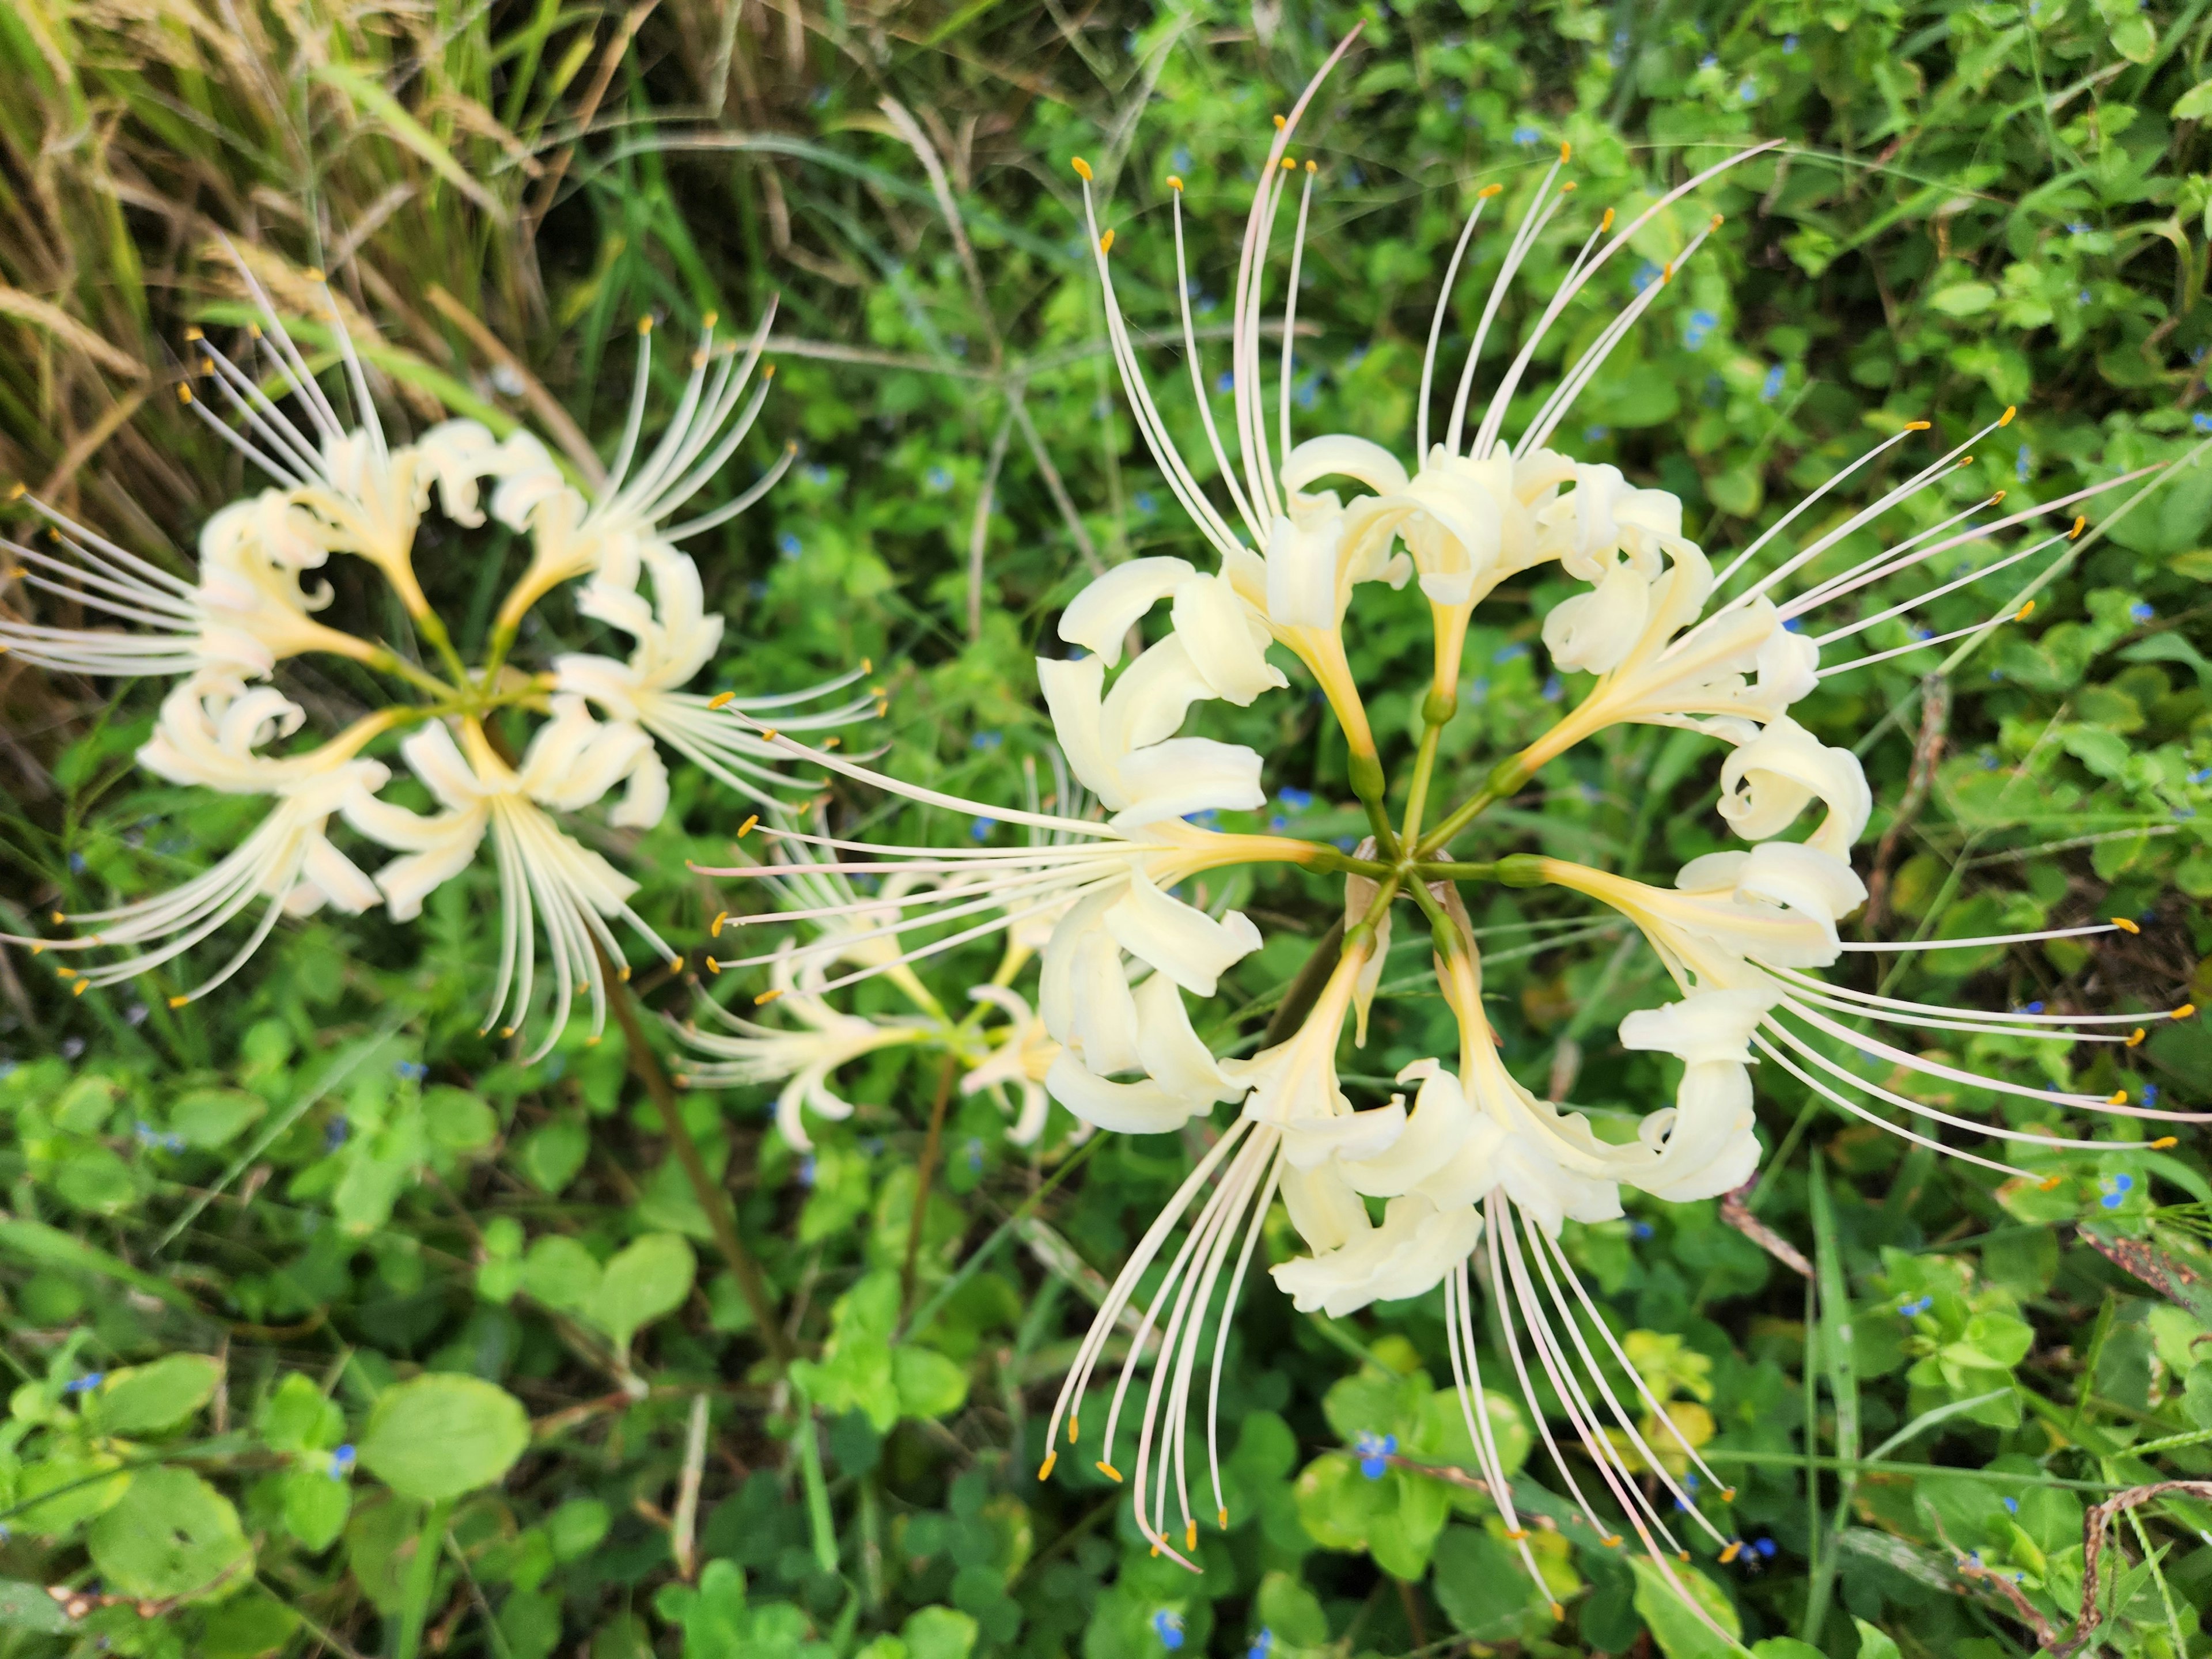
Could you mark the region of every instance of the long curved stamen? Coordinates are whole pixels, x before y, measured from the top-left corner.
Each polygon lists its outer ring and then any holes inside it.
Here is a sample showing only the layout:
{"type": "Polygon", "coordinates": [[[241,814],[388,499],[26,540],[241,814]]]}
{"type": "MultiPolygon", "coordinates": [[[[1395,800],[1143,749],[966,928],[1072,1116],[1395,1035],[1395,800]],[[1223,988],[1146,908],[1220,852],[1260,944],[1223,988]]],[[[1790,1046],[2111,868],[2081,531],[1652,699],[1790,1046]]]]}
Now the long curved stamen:
{"type": "Polygon", "coordinates": [[[1310,159],[1305,164],[1285,298],[1279,377],[1279,439],[1282,454],[1286,460],[1291,451],[1291,417],[1297,306],[1311,198],[1318,166],[1310,159]]]}
{"type": "Polygon", "coordinates": [[[1472,1322],[1469,1275],[1466,1259],[1460,1260],[1445,1277],[1444,1316],[1448,1346],[1462,1415],[1494,1504],[1533,1583],[1544,1583],[1529,1545],[1527,1529],[1520,1525],[1511,1495],[1510,1482],[1496,1445],[1482,1388],[1472,1322]]]}
{"type": "Polygon", "coordinates": [[[1987,577],[2048,549],[2068,542],[2071,537],[2063,532],[2035,543],[1985,567],[1906,599],[1865,618],[1848,623],[1817,638],[1814,644],[1821,648],[1836,641],[1850,637],[1987,577]]]}
{"type": "Polygon", "coordinates": [[[1764,1032],[1754,1032],[1751,1041],[1771,1060],[1794,1078],[1847,1114],[1887,1133],[1932,1151],[2010,1177],[2030,1181],[2039,1179],[2033,1171],[1962,1148],[1951,1146],[1904,1125],[1890,1122],[1799,1067],[1764,1032]]]}
{"type": "Polygon", "coordinates": [[[1443,444],[1447,454],[1457,456],[1480,356],[1488,332],[1522,264],[1540,233],[1561,204],[1558,200],[1547,204],[1550,189],[1566,158],[1565,149],[1547,170],[1511,239],[1475,330],[1454,396],[1453,410],[1443,444]]]}
{"type": "MultiPolygon", "coordinates": [[[[1776,608],[1784,621],[1797,617],[1847,593],[1910,569],[1959,542],[1923,546],[2002,501],[2007,492],[2000,490],[1869,558],[1858,567],[1820,580],[1776,608]]],[[[1997,522],[1971,527],[1958,539],[1969,542],[1984,539],[2004,526],[1997,522]]]]}
{"type": "Polygon", "coordinates": [[[1222,443],[1203,374],[1202,360],[1195,334],[1181,210],[1183,186],[1179,178],[1170,178],[1172,216],[1181,318],[1182,322],[1187,360],[1192,380],[1194,404],[1200,414],[1218,470],[1254,544],[1264,544],[1267,532],[1246,496],[1222,443]]]}
{"type": "Polygon", "coordinates": [[[1460,267],[1484,208],[1504,187],[1493,182],[1477,191],[1475,202],[1456,243],[1439,291],[1424,356],[1416,408],[1416,434],[1415,459],[1418,465],[1428,454],[1429,412],[1436,359],[1444,319],[1447,314],[1460,267]]]}
{"type": "Polygon", "coordinates": [[[1960,629],[1912,641],[1905,645],[1818,670],[1817,678],[1821,680],[1954,641],[1992,629],[2009,620],[2021,620],[2027,613],[2027,606],[2016,611],[2008,609],[1960,629]]]}

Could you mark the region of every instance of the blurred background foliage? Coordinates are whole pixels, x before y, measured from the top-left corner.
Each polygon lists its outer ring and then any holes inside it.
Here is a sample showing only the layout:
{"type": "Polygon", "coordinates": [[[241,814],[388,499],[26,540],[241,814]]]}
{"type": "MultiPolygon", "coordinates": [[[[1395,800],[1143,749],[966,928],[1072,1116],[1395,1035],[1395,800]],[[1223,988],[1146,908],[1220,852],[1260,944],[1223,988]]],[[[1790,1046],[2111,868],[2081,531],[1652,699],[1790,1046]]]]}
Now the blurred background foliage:
{"type": "MultiPolygon", "coordinates": [[[[1576,350],[1713,210],[1727,216],[1562,432],[1583,458],[1679,494],[1717,557],[1844,462],[1912,419],[1950,442],[2021,405],[1905,529],[1991,490],[2045,501],[2149,461],[2193,459],[2204,392],[2212,9],[2203,1],[1306,3],[1151,9],[1110,0],[26,0],[0,9],[0,471],[155,557],[256,481],[179,410],[186,326],[239,320],[224,239],[301,313],[302,270],[326,268],[391,409],[530,423],[574,457],[619,428],[636,321],[747,325],[779,295],[769,411],[731,489],[792,440],[800,465],[763,506],[694,550],[730,618],[720,683],[748,694],[793,689],[872,659],[882,764],[988,801],[1049,761],[1030,659],[1091,572],[1195,542],[1132,433],[1105,346],[1068,161],[1098,169],[1119,288],[1140,331],[1173,325],[1167,176],[1188,182],[1194,307],[1219,368],[1236,238],[1270,118],[1355,21],[1365,30],[1300,134],[1322,167],[1295,347],[1294,416],[1304,434],[1346,431],[1405,452],[1429,307],[1472,192],[1522,200],[1563,141],[1586,213],[1770,137],[1785,143],[1662,217],[1560,343],[1576,350]]],[[[1532,1485],[1547,1577],[1527,1585],[1486,1501],[1453,1480],[1460,1437],[1434,1296],[1352,1319],[1296,1316],[1265,1285],[1250,1288],[1224,1395],[1233,1526],[1203,1544],[1206,1573],[1149,1559],[1110,1487],[1086,1468],[1039,1486],[1040,1407],[1109,1274],[1181,1176],[1181,1140],[1074,1145],[1057,1109],[1041,1143],[933,1058],[893,1050],[839,1079],[859,1109],[802,1158],[769,1131],[767,1092],[689,1093],[678,1103],[733,1196],[784,1326],[757,1328],[617,1032],[526,1069],[476,1035],[489,872],[440,891],[422,924],[319,917],[281,933],[224,996],[173,1013],[152,985],[73,1000],[21,951],[0,950],[0,1355],[15,1391],[0,1438],[0,1652],[963,1656],[1722,1650],[1532,1485]]],[[[1773,1658],[1996,1657],[2078,1638],[2131,1654],[2204,1653],[2212,1503],[2171,1490],[2083,1518],[2123,1490],[2212,1473],[2212,1166],[2185,1136],[2173,1152],[2047,1159],[2058,1190],[2026,1194],[1760,1079],[1768,1171],[1746,1216],[1639,1204],[1628,1220],[1569,1231],[1569,1245],[1657,1396],[1720,1467],[1744,1549],[1698,1564],[1716,1614],[1773,1658]],[[1810,1278],[1759,1246],[1767,1226],[1809,1257],[1810,1278]]],[[[1905,657],[1805,706],[1825,739],[1860,748],[1880,805],[1863,849],[1870,938],[2140,918],[2141,934],[2042,948],[1874,955],[1866,982],[1980,1005],[2106,1011],[2212,1000],[2212,466],[2182,472],[2072,547],[1873,635],[1893,646],[2035,598],[2029,619],[1968,653],[1905,657]]],[[[150,689],[52,681],[0,661],[0,926],[138,894],[205,863],[240,831],[241,803],[163,788],[131,766],[150,689]]],[[[1620,1051],[1620,1017],[1665,994],[1656,964],[1617,927],[1543,894],[1473,892],[1506,1060],[1530,1085],[1594,1115],[1671,1097],[1658,1061],[1620,1051]]],[[[1628,728],[1557,764],[1494,815],[1485,844],[1552,850],[1661,881],[1719,844],[1712,744],[1628,728]]],[[[1485,610],[1448,738],[1455,783],[1540,731],[1581,688],[1550,672],[1535,642],[1563,586],[1538,579],[1485,610]]],[[[638,908],[697,964],[707,922],[742,896],[689,872],[726,860],[738,807],[679,777],[677,812],[645,836],[599,832],[644,885],[638,908]]],[[[1219,733],[1268,755],[1271,811],[1303,834],[1357,833],[1318,700],[1214,707],[1219,733]]],[[[1217,1047],[1252,1046],[1340,894],[1270,873],[1224,896],[1272,938],[1210,1010],[1217,1047]]],[[[1428,672],[1412,593],[1364,590],[1353,658],[1386,744],[1402,755],[1428,672]]],[[[1364,1104],[1402,1062],[1448,1049],[1416,938],[1395,961],[1364,1050],[1344,1060],[1364,1104]]],[[[507,547],[445,523],[427,529],[422,569],[479,639],[507,547]]],[[[2212,1093],[2212,1046],[2197,1024],[2086,1076],[2195,1106],[2212,1093]]],[[[834,791],[838,821],[923,837],[1009,833],[834,791]]],[[[1585,228],[1547,237],[1506,316],[1525,326],[1585,228]]],[[[287,665],[288,694],[343,719],[360,689],[313,665],[287,665]]],[[[1504,242],[1485,231],[1446,325],[1463,343],[1504,242]]],[[[1179,434],[1198,432],[1176,355],[1147,365],[1179,434]]],[[[1976,1064],[2033,1083],[2067,1074],[1995,1039],[1976,1064]]],[[[696,980],[641,970],[649,1007],[681,1016],[696,980]]],[[[957,951],[929,978],[949,1006],[992,962],[957,951]]],[[[545,649],[597,633],[588,620],[541,610],[545,649]]],[[[1525,1413],[1493,1403],[1508,1448],[1528,1443],[1525,1413]]]]}

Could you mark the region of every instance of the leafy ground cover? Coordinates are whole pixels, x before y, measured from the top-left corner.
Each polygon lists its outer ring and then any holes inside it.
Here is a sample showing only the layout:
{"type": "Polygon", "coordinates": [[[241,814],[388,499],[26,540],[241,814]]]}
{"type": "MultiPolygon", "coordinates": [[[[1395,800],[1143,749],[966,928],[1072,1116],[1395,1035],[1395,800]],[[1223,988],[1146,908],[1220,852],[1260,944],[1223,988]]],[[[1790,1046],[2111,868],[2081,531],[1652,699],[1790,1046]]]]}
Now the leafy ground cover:
{"type": "MultiPolygon", "coordinates": [[[[1166,330],[1175,316],[1166,178],[1185,180],[1197,321],[1217,339],[1268,120],[1357,21],[1360,40],[1304,129],[1321,166],[1292,402],[1313,430],[1355,431],[1404,450],[1430,308],[1472,192],[1523,198],[1563,142],[1592,212],[1766,137],[1785,140],[1636,251],[1665,265],[1709,210],[1726,216],[1577,410],[1571,447],[1680,495],[1705,546],[1741,547],[1868,442],[1923,418],[1950,439],[2018,414],[1947,488],[2045,501],[2151,461],[2188,462],[2207,433],[2203,118],[2212,15],[2189,5],[146,6],[27,3],[0,15],[0,471],[153,557],[251,484],[172,392],[188,326],[235,327],[242,314],[217,239],[331,270],[389,404],[530,426],[574,455],[619,432],[638,318],[683,337],[779,300],[768,409],[732,486],[787,441],[798,465],[760,507],[701,541],[709,604],[730,619],[718,682],[748,696],[795,690],[866,659],[884,712],[854,737],[902,775],[1018,805],[1050,775],[1032,658],[1095,570],[1146,553],[1195,551],[1119,399],[1069,161],[1096,168],[1124,305],[1166,330]]],[[[422,920],[288,923],[224,995],[173,1009],[161,978],[76,997],[21,949],[0,951],[0,1641],[19,1654],[966,1655],[1722,1650],[1654,1579],[1550,1508],[1525,1470],[1546,1583],[1530,1586],[1470,1485],[1437,1297],[1340,1322],[1249,1289],[1224,1398],[1231,1521],[1194,1577],[1151,1556],[1112,1486],[1086,1468],[1035,1480],[1050,1400],[1107,1279],[1190,1164],[1182,1139],[1010,1139],[1012,1101],[954,1088],[949,1042],[886,1048],[837,1074],[855,1110],[800,1150],[775,1127],[773,1089],[687,1083],[686,1050],[654,1018],[759,988],[701,975],[712,919],[750,902],[690,866],[727,863],[740,812],[679,770],[674,811],[643,835],[595,827],[682,969],[630,982],[643,1019],[540,1060],[478,1031],[494,960],[488,869],[434,894],[422,920]],[[738,1251],[701,1204],[686,1142],[736,1206],[738,1251]]],[[[1771,1658],[2203,1650],[2212,1596],[2212,1178],[2193,1133],[2172,1150],[2052,1158],[2056,1189],[2007,1185],[1759,1080],[1768,1150],[1744,1209],[1632,1205],[1626,1220],[1570,1231],[1571,1256],[1674,1422],[1735,1482],[1728,1528],[1743,1547],[1695,1564],[1714,1616],[1771,1658]]],[[[2134,918],[2141,931],[2035,949],[1878,954],[1867,986],[1961,1005],[2101,1011],[2212,1002],[2212,466],[2101,500],[2087,535],[2020,580],[2035,610],[1968,653],[1908,655],[1805,706],[1825,741],[1855,748],[1878,803],[1863,856],[1886,936],[1965,939],[2087,915],[2134,918]]],[[[198,869],[252,821],[134,768],[149,688],[45,677],[0,659],[0,927],[34,933],[198,869]]],[[[1542,893],[1494,890],[1474,915],[1507,1065],[1581,1109],[1636,1114],[1668,1096],[1662,1063],[1614,1040],[1620,1018],[1668,994],[1634,936],[1542,893]]],[[[1555,852],[1660,882],[1720,842],[1709,745],[1626,730],[1554,766],[1498,819],[1496,849],[1555,852]]],[[[1533,580],[1480,617],[1443,756],[1455,794],[1577,688],[1547,667],[1533,580]]],[[[1340,748],[1307,706],[1214,712],[1214,733],[1261,749],[1272,796],[1261,819],[1324,838],[1362,833],[1340,748]]],[[[1216,1047],[1254,1046],[1344,896],[1297,873],[1230,895],[1275,939],[1231,979],[1216,1047]]],[[[1386,748],[1410,751],[1427,675],[1419,604],[1364,611],[1352,659],[1386,748]]],[[[1347,1087],[1371,1104],[1449,1036],[1443,1004],[1388,966],[1366,1046],[1346,1051],[1347,1087]]],[[[425,530],[433,595],[471,653],[512,550],[497,531],[425,530]]],[[[2199,1024],[2164,1027],[2095,1084],[2200,1106],[2212,1067],[2199,1024]]],[[[836,792],[845,826],[987,842],[1012,833],[836,792]]],[[[2029,1084],[2060,1080],[2049,1054],[1978,1039],[1973,1062],[2029,1084]]],[[[530,645],[591,649],[605,630],[556,603],[530,645]]],[[[287,695],[343,720],[361,691],[301,670],[287,695]]],[[[999,958],[981,950],[933,962],[947,1007],[999,958]]],[[[1479,240],[1453,330],[1465,338],[1502,245],[1479,240]]],[[[1991,596],[1961,592],[1921,614],[1939,632],[1979,620],[1991,596]]],[[[1534,258],[1540,295],[1579,242],[1562,232],[1534,258]]],[[[1528,1414],[1502,1399],[1492,1419],[1517,1463],[1528,1414]]],[[[1998,1098],[1964,1088],[1926,1103],[2000,1115],[1998,1098]]],[[[672,404],[685,367],[669,358],[652,393],[672,404]]]]}

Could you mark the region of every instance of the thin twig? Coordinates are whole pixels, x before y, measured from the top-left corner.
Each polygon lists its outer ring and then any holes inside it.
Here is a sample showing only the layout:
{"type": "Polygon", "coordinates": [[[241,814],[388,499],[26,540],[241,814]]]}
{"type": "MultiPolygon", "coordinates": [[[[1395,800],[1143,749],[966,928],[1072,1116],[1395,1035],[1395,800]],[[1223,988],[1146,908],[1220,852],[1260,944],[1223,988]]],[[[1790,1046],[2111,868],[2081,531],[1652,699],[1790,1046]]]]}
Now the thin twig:
{"type": "Polygon", "coordinates": [[[919,1168],[902,1277],[900,1305],[902,1325],[912,1304],[930,1188],[939,1157],[943,1127],[952,1089],[956,1068],[953,1056],[947,1055],[941,1067],[919,1168]]]}
{"type": "MultiPolygon", "coordinates": [[[[992,442],[976,503],[969,545],[968,617],[969,641],[980,641],[982,631],[982,590],[986,544],[996,485],[1015,423],[1014,410],[1011,405],[992,442]]],[[[1010,404],[1018,405],[1020,393],[1018,388],[1009,392],[1010,404]]]]}

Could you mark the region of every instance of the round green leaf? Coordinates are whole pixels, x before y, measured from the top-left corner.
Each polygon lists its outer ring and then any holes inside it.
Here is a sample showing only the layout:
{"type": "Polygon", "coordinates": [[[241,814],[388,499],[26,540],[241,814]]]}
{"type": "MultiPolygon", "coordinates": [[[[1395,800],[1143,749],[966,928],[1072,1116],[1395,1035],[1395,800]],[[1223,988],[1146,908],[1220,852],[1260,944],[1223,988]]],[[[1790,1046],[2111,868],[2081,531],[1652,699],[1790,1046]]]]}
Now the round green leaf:
{"type": "Polygon", "coordinates": [[[87,1542],[94,1565],[113,1591],[149,1600],[199,1599],[212,1596],[250,1571],[252,1553],[232,1504],[199,1477],[180,1468],[155,1467],[136,1474],[121,1500],[91,1528],[87,1542]]]}
{"type": "Polygon", "coordinates": [[[640,1237],[608,1261],[592,1304],[591,1317],[624,1348],[636,1330],[679,1307],[690,1291],[696,1272],[696,1258],[690,1243],[676,1233],[656,1233],[640,1237]]]}
{"type": "Polygon", "coordinates": [[[501,1389],[480,1378],[432,1373],[389,1389],[378,1400],[357,1449],[360,1462],[400,1496],[425,1503],[441,1501],[498,1482],[519,1458],[529,1440],[528,1421],[521,1404],[501,1389]]]}

